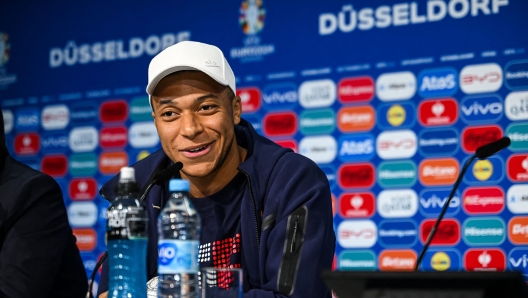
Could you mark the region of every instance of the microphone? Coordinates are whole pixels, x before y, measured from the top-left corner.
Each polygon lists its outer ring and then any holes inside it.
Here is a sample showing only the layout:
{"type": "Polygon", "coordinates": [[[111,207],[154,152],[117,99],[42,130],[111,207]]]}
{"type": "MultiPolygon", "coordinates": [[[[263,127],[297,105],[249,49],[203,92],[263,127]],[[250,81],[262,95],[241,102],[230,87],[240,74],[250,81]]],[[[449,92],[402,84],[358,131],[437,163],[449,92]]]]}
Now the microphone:
{"type": "Polygon", "coordinates": [[[504,137],[500,139],[486,145],[482,146],[476,150],[475,155],[480,159],[485,159],[494,154],[504,149],[510,145],[511,141],[509,137],[504,137]]]}
{"type": "MultiPolygon", "coordinates": [[[[164,183],[174,176],[178,172],[183,168],[183,164],[180,162],[176,162],[168,168],[161,171],[154,175],[150,181],[147,185],[142,192],[143,193],[138,201],[143,202],[146,196],[154,185],[160,185],[164,183]]],[[[106,251],[97,263],[92,272],[90,279],[89,288],[87,293],[86,298],[93,298],[92,290],[96,274],[98,270],[102,265],[106,259],[108,255],[108,251],[106,251]]]]}
{"type": "Polygon", "coordinates": [[[511,144],[511,140],[507,137],[503,137],[503,138],[482,146],[478,148],[475,152],[465,163],[455,183],[453,188],[440,213],[432,229],[416,262],[415,266],[414,271],[418,271],[421,262],[433,238],[436,233],[438,227],[445,214],[454,195],[456,190],[458,187],[470,164],[477,158],[481,159],[485,159],[494,154],[506,148],[511,144]]]}

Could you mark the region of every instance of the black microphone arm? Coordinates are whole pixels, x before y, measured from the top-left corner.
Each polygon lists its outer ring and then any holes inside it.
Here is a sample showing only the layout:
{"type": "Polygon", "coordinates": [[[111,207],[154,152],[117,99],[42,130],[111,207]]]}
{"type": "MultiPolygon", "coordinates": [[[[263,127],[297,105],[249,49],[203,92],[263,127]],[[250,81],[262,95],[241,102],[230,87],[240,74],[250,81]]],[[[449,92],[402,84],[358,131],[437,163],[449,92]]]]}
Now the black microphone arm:
{"type": "Polygon", "coordinates": [[[481,159],[485,159],[507,147],[512,143],[509,137],[504,137],[500,139],[480,147],[476,150],[475,154],[470,157],[465,163],[454,185],[452,190],[441,211],[430,233],[418,258],[415,265],[414,271],[418,271],[420,265],[427,250],[430,245],[440,223],[443,218],[456,191],[470,164],[477,158],[481,159]]]}
{"type": "MultiPolygon", "coordinates": [[[[145,189],[139,200],[143,202],[146,196],[150,191],[153,186],[157,184],[163,184],[171,178],[178,172],[183,168],[183,164],[180,162],[176,162],[168,168],[161,171],[155,175],[151,182],[145,189]]],[[[108,255],[108,251],[106,251],[96,264],[90,278],[89,288],[87,293],[86,298],[94,298],[92,293],[93,285],[97,271],[102,265],[106,259],[108,255]]]]}

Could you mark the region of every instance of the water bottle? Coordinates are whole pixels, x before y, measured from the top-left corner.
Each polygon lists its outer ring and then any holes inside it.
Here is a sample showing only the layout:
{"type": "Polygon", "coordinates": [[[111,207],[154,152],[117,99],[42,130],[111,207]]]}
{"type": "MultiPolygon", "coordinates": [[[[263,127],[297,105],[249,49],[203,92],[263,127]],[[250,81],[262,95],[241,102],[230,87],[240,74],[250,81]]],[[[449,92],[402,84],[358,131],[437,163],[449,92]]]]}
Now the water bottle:
{"type": "Polygon", "coordinates": [[[139,189],[136,183],[134,169],[129,167],[121,168],[119,181],[116,192],[116,197],[109,207],[107,213],[107,239],[109,266],[109,284],[108,297],[115,298],[146,298],[146,260],[147,238],[147,227],[148,217],[147,212],[139,200],[139,189]]]}
{"type": "Polygon", "coordinates": [[[198,256],[201,222],[200,218],[190,199],[188,194],[190,186],[188,180],[172,179],[169,183],[169,191],[171,194],[168,201],[159,216],[158,221],[159,240],[158,243],[158,272],[159,276],[158,287],[158,297],[167,298],[194,298],[199,297],[198,274],[198,256]]]}

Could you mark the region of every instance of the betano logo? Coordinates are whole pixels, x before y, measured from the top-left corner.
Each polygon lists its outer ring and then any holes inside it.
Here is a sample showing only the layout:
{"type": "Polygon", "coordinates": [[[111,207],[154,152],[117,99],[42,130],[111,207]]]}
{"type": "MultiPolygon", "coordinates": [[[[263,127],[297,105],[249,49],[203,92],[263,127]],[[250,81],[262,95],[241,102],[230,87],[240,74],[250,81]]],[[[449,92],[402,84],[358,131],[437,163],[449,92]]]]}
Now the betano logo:
{"type": "Polygon", "coordinates": [[[62,129],[66,127],[69,123],[69,108],[65,105],[62,104],[60,105],[45,106],[41,114],[42,127],[46,130],[53,130],[62,129]]]}
{"type": "Polygon", "coordinates": [[[380,254],[378,259],[379,269],[382,271],[413,271],[415,266],[417,257],[415,252],[412,250],[383,250],[380,254]]]}
{"type": "Polygon", "coordinates": [[[491,95],[482,97],[477,97],[471,96],[463,99],[460,105],[461,111],[461,115],[463,120],[468,123],[489,123],[495,122],[502,117],[503,109],[503,105],[502,101],[500,97],[496,95],[491,95]]]}
{"type": "Polygon", "coordinates": [[[520,92],[512,92],[506,97],[505,104],[505,111],[507,118],[513,121],[524,120],[528,120],[528,91],[524,91],[520,92]]]}
{"type": "Polygon", "coordinates": [[[385,218],[398,218],[411,217],[415,215],[418,209],[418,199],[417,195],[415,191],[411,189],[398,189],[396,190],[384,190],[380,192],[377,198],[377,210],[380,215],[385,218]]]}
{"type": "Polygon", "coordinates": [[[426,159],[420,163],[419,168],[419,179],[421,183],[425,186],[446,185],[452,185],[456,181],[459,171],[459,165],[457,160],[453,158],[443,158],[439,159],[426,159]]]}
{"type": "Polygon", "coordinates": [[[499,126],[495,125],[490,125],[488,126],[480,126],[468,127],[463,130],[462,135],[462,146],[463,150],[467,153],[474,153],[476,149],[482,146],[502,138],[502,130],[499,126]]]}
{"type": "Polygon", "coordinates": [[[467,94],[481,93],[497,91],[502,85],[503,75],[501,67],[495,63],[484,64],[470,65],[463,68],[460,73],[460,86],[462,91],[467,94]]]}
{"type": "MultiPolygon", "coordinates": [[[[449,245],[447,246],[456,245],[460,240],[460,225],[458,221],[454,219],[443,219],[440,223],[432,240],[431,243],[432,246],[441,245],[449,245]]],[[[423,244],[427,240],[432,229],[436,221],[435,219],[426,219],[421,223],[420,228],[420,239],[423,244]]]]}
{"type": "Polygon", "coordinates": [[[493,186],[488,187],[471,187],[466,189],[463,194],[463,207],[466,212],[471,215],[482,214],[496,214],[500,213],[504,209],[505,203],[505,195],[503,190],[499,187],[493,186]]]}
{"type": "Polygon", "coordinates": [[[307,81],[302,83],[299,88],[299,101],[302,107],[307,108],[317,108],[328,107],[332,105],[335,101],[336,97],[336,85],[331,79],[326,79],[322,80],[307,81]]]}
{"type": "Polygon", "coordinates": [[[120,172],[120,168],[128,165],[128,156],[126,152],[104,152],[99,155],[99,169],[102,174],[106,175],[110,175],[115,174],[120,172]]]}
{"type": "Polygon", "coordinates": [[[256,87],[248,87],[244,88],[238,88],[236,94],[238,96],[241,98],[242,108],[243,113],[253,113],[259,110],[261,106],[261,94],[260,90],[256,87]]]}
{"type": "Polygon", "coordinates": [[[374,195],[370,192],[361,192],[359,193],[343,193],[339,199],[339,211],[342,217],[347,218],[365,218],[370,217],[374,214],[375,210],[375,199],[374,195]]]}
{"type": "Polygon", "coordinates": [[[509,239],[513,244],[520,245],[524,245],[528,244],[528,217],[524,216],[520,216],[518,217],[514,217],[509,221],[508,226],[508,235],[509,239]]]}
{"type": "Polygon", "coordinates": [[[376,122],[376,118],[374,108],[371,106],[361,106],[357,107],[345,107],[341,108],[338,112],[338,129],[345,133],[351,132],[366,131],[371,130],[376,122]]]}
{"type": "Polygon", "coordinates": [[[528,181],[528,154],[515,154],[517,155],[512,155],[508,158],[507,165],[507,169],[508,177],[511,181],[516,182],[524,182],[528,181]]]}
{"type": "Polygon", "coordinates": [[[97,190],[97,182],[92,178],[77,178],[71,180],[69,184],[68,191],[69,197],[73,200],[94,200],[97,190]]]}
{"type": "Polygon", "coordinates": [[[359,101],[369,101],[373,98],[375,90],[374,89],[374,82],[371,76],[363,76],[359,77],[343,78],[338,84],[338,95],[340,102],[345,104],[350,103],[355,103],[359,101]]]}
{"type": "Polygon", "coordinates": [[[68,161],[65,155],[48,155],[43,157],[41,161],[41,171],[44,173],[49,175],[53,177],[62,177],[67,174],[68,166],[68,161]]]}
{"type": "Polygon", "coordinates": [[[518,185],[513,185],[508,189],[507,194],[507,206],[510,212],[517,214],[521,214],[528,213],[528,184],[516,184],[518,185]]]}
{"type": "Polygon", "coordinates": [[[376,94],[378,98],[382,101],[387,101],[406,100],[412,98],[416,92],[417,86],[416,78],[412,72],[407,71],[405,72],[401,72],[389,73],[383,74],[378,77],[376,81],[376,94]]]}
{"type": "Polygon", "coordinates": [[[418,118],[420,123],[424,126],[441,126],[452,125],[457,121],[458,117],[458,104],[454,99],[450,98],[444,98],[446,99],[441,99],[425,100],[421,102],[418,108],[419,117],[418,118]]]}
{"type": "Polygon", "coordinates": [[[111,148],[122,147],[126,146],[127,142],[127,129],[124,125],[119,127],[105,127],[101,129],[100,136],[100,144],[102,148],[111,148]]]}
{"type": "Polygon", "coordinates": [[[415,155],[417,148],[417,136],[413,131],[409,130],[400,130],[396,131],[385,131],[380,133],[376,141],[376,150],[379,156],[383,159],[392,159],[409,158],[415,155]]]}
{"type": "Polygon", "coordinates": [[[344,189],[357,188],[369,188],[373,186],[375,181],[375,170],[374,166],[370,163],[359,163],[355,164],[344,164],[339,168],[338,173],[338,183],[340,187],[344,189]]]}
{"type": "Polygon", "coordinates": [[[102,103],[99,109],[99,116],[100,120],[104,123],[113,122],[123,122],[127,119],[128,115],[128,103],[124,100],[113,100],[111,101],[107,101],[102,103]]]}
{"type": "Polygon", "coordinates": [[[85,251],[92,251],[96,248],[97,242],[97,235],[94,229],[90,228],[82,229],[77,228],[73,228],[72,230],[73,234],[76,238],[76,243],[80,251],[84,252],[85,251]]]}
{"type": "Polygon", "coordinates": [[[317,163],[323,163],[323,164],[332,162],[335,158],[337,154],[337,143],[335,139],[331,136],[327,135],[327,136],[306,137],[301,140],[299,146],[299,153],[309,158],[313,161],[317,163]]]}
{"type": "Polygon", "coordinates": [[[474,246],[482,246],[486,245],[497,246],[503,243],[506,236],[505,225],[502,219],[490,217],[491,218],[484,218],[469,218],[464,222],[463,227],[463,233],[464,241],[467,245],[474,246]]]}
{"type": "Polygon", "coordinates": [[[369,248],[373,246],[377,241],[377,227],[373,221],[369,220],[345,220],[340,223],[337,229],[337,240],[340,246],[344,248],[369,248]]]}
{"type": "Polygon", "coordinates": [[[505,255],[503,251],[499,249],[468,249],[464,255],[464,266],[466,271],[496,271],[501,272],[505,270],[506,266],[506,260],[505,255]]]}
{"type": "Polygon", "coordinates": [[[419,87],[418,91],[421,96],[427,98],[444,96],[448,96],[453,94],[457,91],[458,87],[457,83],[458,79],[458,74],[455,69],[451,68],[438,68],[436,69],[427,69],[423,71],[419,74],[418,83],[419,87]]]}
{"type": "Polygon", "coordinates": [[[275,113],[269,113],[264,116],[263,127],[264,133],[268,136],[276,137],[281,136],[291,136],[297,132],[297,115],[292,112],[279,112],[275,113]]]}

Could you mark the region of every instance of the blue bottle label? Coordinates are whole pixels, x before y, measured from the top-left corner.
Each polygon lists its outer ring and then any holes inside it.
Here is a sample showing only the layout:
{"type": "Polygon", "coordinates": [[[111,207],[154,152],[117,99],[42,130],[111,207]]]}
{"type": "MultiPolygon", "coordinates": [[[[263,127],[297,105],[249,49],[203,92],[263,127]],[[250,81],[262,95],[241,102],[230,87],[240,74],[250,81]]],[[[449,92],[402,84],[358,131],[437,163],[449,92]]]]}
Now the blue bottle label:
{"type": "Polygon", "coordinates": [[[198,273],[198,259],[199,241],[195,240],[160,240],[158,243],[158,274],[192,273],[198,273]]]}

